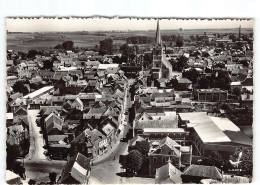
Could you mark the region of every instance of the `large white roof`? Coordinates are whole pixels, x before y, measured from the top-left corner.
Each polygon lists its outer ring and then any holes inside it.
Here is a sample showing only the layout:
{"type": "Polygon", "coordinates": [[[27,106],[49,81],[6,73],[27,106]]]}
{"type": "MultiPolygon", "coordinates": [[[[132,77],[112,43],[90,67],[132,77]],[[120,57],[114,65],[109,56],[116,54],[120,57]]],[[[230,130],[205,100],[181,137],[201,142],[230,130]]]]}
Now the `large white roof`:
{"type": "Polygon", "coordinates": [[[231,142],[231,141],[221,129],[219,129],[211,120],[211,122],[199,124],[194,127],[195,130],[199,136],[201,140],[205,143],[225,142],[231,142]]]}
{"type": "Polygon", "coordinates": [[[114,68],[118,68],[119,66],[119,64],[99,64],[98,67],[98,69],[103,69],[114,68]]]}
{"type": "Polygon", "coordinates": [[[210,119],[223,131],[227,131],[225,130],[232,131],[240,131],[240,128],[238,127],[231,121],[227,118],[215,117],[210,117],[210,119]]]}
{"type": "Polygon", "coordinates": [[[142,132],[147,133],[147,132],[150,133],[172,133],[181,132],[185,132],[183,128],[144,128],[144,131],[142,132]]]}
{"type": "Polygon", "coordinates": [[[23,99],[32,98],[34,98],[45,92],[46,92],[54,88],[54,86],[46,86],[29,94],[23,97],[23,99]]]}

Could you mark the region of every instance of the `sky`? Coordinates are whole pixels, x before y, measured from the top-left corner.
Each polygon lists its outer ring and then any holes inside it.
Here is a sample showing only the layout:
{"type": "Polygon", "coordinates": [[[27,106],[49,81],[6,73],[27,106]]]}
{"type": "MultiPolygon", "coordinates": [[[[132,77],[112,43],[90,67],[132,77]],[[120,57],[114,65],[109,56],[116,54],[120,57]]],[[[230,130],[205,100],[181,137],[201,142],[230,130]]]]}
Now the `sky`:
{"type": "MultiPolygon", "coordinates": [[[[112,19],[106,18],[51,18],[42,18],[6,18],[6,29],[11,32],[36,32],[59,31],[99,31],[122,30],[154,30],[156,27],[156,19],[139,19],[139,20],[135,18],[131,19],[127,18],[116,18],[112,19]]],[[[229,19],[223,20],[219,20],[211,19],[213,20],[190,19],[186,20],[176,19],[160,19],[160,30],[169,29],[180,29],[178,28],[187,29],[210,29],[233,28],[238,28],[241,24],[241,28],[254,28],[254,20],[233,20],[229,19]]]]}

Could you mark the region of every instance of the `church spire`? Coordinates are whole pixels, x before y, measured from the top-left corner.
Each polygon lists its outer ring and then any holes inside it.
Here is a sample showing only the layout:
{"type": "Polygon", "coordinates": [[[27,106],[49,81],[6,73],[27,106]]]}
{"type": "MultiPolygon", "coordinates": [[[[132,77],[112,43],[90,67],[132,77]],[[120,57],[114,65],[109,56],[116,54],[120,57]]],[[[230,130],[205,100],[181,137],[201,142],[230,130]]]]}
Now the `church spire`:
{"type": "Polygon", "coordinates": [[[162,44],[160,31],[159,24],[159,20],[158,18],[157,24],[156,37],[156,46],[161,46],[162,44]]]}

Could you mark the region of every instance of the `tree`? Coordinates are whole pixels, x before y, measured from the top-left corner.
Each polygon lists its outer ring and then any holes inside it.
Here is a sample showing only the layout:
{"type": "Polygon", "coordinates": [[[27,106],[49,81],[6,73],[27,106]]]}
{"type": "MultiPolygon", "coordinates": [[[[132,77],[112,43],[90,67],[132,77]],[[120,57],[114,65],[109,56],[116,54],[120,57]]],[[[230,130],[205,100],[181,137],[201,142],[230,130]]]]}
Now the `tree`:
{"type": "Polygon", "coordinates": [[[129,148],[130,152],[132,150],[137,150],[144,156],[142,157],[146,157],[147,156],[150,149],[150,145],[148,141],[144,140],[142,141],[137,141],[135,146],[130,147],[132,146],[130,146],[129,148]]]}
{"type": "Polygon", "coordinates": [[[168,82],[167,86],[174,88],[178,87],[178,83],[179,84],[177,79],[176,78],[172,78],[174,79],[171,79],[169,83],[168,82]]]}
{"type": "Polygon", "coordinates": [[[52,69],[53,67],[53,61],[46,60],[44,61],[43,62],[43,68],[46,69],[52,69]]]}
{"type": "Polygon", "coordinates": [[[142,165],[143,161],[143,157],[140,151],[136,150],[131,150],[133,151],[130,151],[127,157],[127,170],[129,170],[129,171],[134,173],[139,171],[142,165]]]}
{"type": "Polygon", "coordinates": [[[240,97],[241,93],[241,89],[239,87],[235,87],[233,90],[233,94],[234,94],[238,97],[240,97]]]}
{"type": "Polygon", "coordinates": [[[49,178],[51,182],[51,184],[54,184],[56,181],[57,174],[54,172],[50,172],[49,174],[49,178]]]}
{"type": "Polygon", "coordinates": [[[240,161],[238,167],[244,171],[245,171],[246,174],[251,175],[252,175],[253,165],[253,153],[252,148],[246,148],[242,146],[237,148],[236,149],[234,153],[231,157],[231,160],[236,161],[240,161]]]}
{"type": "Polygon", "coordinates": [[[66,41],[62,43],[62,45],[63,49],[68,50],[73,50],[74,48],[74,42],[72,41],[66,41]]]}
{"type": "Polygon", "coordinates": [[[189,37],[191,41],[195,41],[197,39],[193,36],[195,35],[193,35],[189,36],[189,37]]]}
{"type": "Polygon", "coordinates": [[[13,86],[14,93],[15,92],[19,92],[23,94],[24,95],[28,94],[29,92],[28,88],[24,86],[24,83],[20,81],[17,81],[13,86]]]}
{"type": "Polygon", "coordinates": [[[13,168],[12,167],[14,163],[16,158],[17,159],[20,155],[20,149],[18,145],[7,145],[6,151],[7,153],[6,161],[7,165],[7,169],[13,168]]]}
{"type": "Polygon", "coordinates": [[[203,77],[198,81],[199,87],[199,88],[203,89],[207,89],[210,85],[210,80],[205,77],[203,77]]]}
{"type": "Polygon", "coordinates": [[[183,38],[182,37],[178,35],[178,36],[176,40],[176,46],[178,47],[182,47],[183,45],[183,38]]]}
{"type": "Polygon", "coordinates": [[[131,52],[131,48],[127,45],[129,44],[124,44],[120,47],[120,51],[121,51],[123,55],[129,55],[131,52]]]}
{"type": "Polygon", "coordinates": [[[99,50],[99,46],[97,45],[96,44],[93,50],[94,52],[98,52],[99,50]]]}
{"type": "Polygon", "coordinates": [[[248,148],[244,150],[242,155],[241,157],[241,161],[240,165],[239,165],[241,169],[245,171],[248,175],[252,175],[253,165],[253,152],[251,148],[248,148]]]}
{"type": "Polygon", "coordinates": [[[55,46],[54,49],[63,49],[63,46],[60,44],[59,44],[55,46]]]}
{"type": "Polygon", "coordinates": [[[27,58],[34,59],[35,57],[38,53],[36,50],[29,50],[27,56],[27,58]]]}
{"type": "Polygon", "coordinates": [[[177,58],[177,71],[182,71],[187,65],[188,58],[187,58],[183,55],[177,58]]]}
{"type": "Polygon", "coordinates": [[[108,54],[112,54],[113,44],[113,40],[110,38],[106,39],[105,39],[101,41],[100,42],[100,50],[102,51],[103,50],[107,52],[108,54]]]}
{"type": "Polygon", "coordinates": [[[197,82],[199,75],[199,73],[196,69],[192,68],[192,69],[185,71],[183,71],[182,75],[183,77],[188,79],[194,83],[198,83],[197,82]]]}

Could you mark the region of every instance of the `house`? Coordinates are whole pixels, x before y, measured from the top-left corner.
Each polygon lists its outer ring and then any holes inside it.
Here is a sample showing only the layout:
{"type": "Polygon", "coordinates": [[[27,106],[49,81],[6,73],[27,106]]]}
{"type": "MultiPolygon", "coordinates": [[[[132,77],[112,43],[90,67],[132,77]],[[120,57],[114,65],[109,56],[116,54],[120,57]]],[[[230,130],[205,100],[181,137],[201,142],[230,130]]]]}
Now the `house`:
{"type": "Polygon", "coordinates": [[[212,88],[210,89],[197,89],[195,96],[194,96],[198,101],[203,102],[215,102],[226,101],[228,96],[228,92],[226,90],[222,90],[217,88],[212,88]]]}
{"type": "Polygon", "coordinates": [[[14,124],[16,125],[9,126],[7,129],[7,138],[6,140],[7,144],[12,145],[19,145],[29,138],[29,136],[28,129],[21,124],[14,124]]]}
{"type": "Polygon", "coordinates": [[[173,165],[179,167],[181,166],[181,153],[180,151],[181,145],[176,142],[170,138],[168,137],[165,138],[159,141],[156,141],[152,142],[150,150],[148,154],[149,162],[149,176],[154,176],[156,172],[156,169],[161,167],[166,164],[167,164],[168,159],[171,160],[173,165]]]}
{"type": "Polygon", "coordinates": [[[101,108],[91,108],[88,113],[84,113],[83,115],[83,119],[100,119],[101,117],[107,110],[104,106],[104,109],[103,107],[101,108]]]}
{"type": "Polygon", "coordinates": [[[55,72],[54,71],[44,70],[40,70],[39,69],[38,74],[41,78],[45,80],[49,80],[53,79],[55,72]]]}
{"type": "Polygon", "coordinates": [[[251,93],[253,93],[253,78],[252,77],[248,77],[243,81],[241,82],[242,90],[245,89],[251,93]]]}
{"type": "Polygon", "coordinates": [[[149,120],[147,121],[138,121],[134,122],[133,127],[133,136],[143,134],[145,128],[177,128],[178,126],[178,121],[176,120],[149,120]]]}
{"type": "Polygon", "coordinates": [[[11,113],[6,113],[6,127],[13,125],[13,120],[14,116],[13,113],[9,112],[11,113]]]}
{"type": "Polygon", "coordinates": [[[88,157],[93,158],[100,154],[100,150],[99,146],[100,140],[101,140],[99,136],[94,133],[89,129],[86,129],[74,139],[70,142],[71,146],[71,155],[73,155],[79,152],[83,154],[88,157]]]}
{"type": "Polygon", "coordinates": [[[184,170],[184,171],[182,175],[181,175],[183,183],[201,183],[199,182],[203,179],[213,179],[221,181],[223,177],[221,173],[220,169],[214,166],[196,165],[192,165],[188,167],[184,170]]]}
{"type": "Polygon", "coordinates": [[[155,184],[182,184],[182,177],[181,179],[182,172],[174,166],[172,165],[170,159],[167,164],[161,167],[156,169],[155,180],[155,184]]]}
{"type": "Polygon", "coordinates": [[[7,75],[6,80],[8,86],[12,86],[20,79],[16,76],[8,76],[7,75]]]}
{"type": "Polygon", "coordinates": [[[183,128],[144,128],[143,130],[143,134],[141,134],[141,136],[147,139],[151,140],[155,140],[162,139],[168,136],[169,137],[174,140],[177,141],[185,142],[189,137],[189,132],[184,130],[183,128]]]}
{"type": "Polygon", "coordinates": [[[86,157],[80,153],[77,153],[68,161],[61,173],[61,175],[58,181],[59,184],[88,184],[88,179],[89,181],[91,167],[90,166],[90,159],[86,157]]]}
{"type": "Polygon", "coordinates": [[[190,90],[192,89],[192,83],[189,79],[185,78],[179,76],[179,77],[176,78],[178,82],[178,84],[176,88],[175,86],[175,90],[181,91],[190,90]]]}
{"type": "Polygon", "coordinates": [[[128,146],[135,146],[136,144],[136,142],[138,142],[146,140],[147,139],[145,139],[142,137],[138,135],[132,138],[132,139],[128,141],[128,146]]]}
{"type": "Polygon", "coordinates": [[[62,129],[62,124],[63,122],[60,117],[55,114],[52,112],[49,116],[45,118],[44,123],[45,121],[45,127],[47,135],[59,135],[63,134],[62,129]]]}
{"type": "Polygon", "coordinates": [[[108,145],[109,147],[109,142],[107,137],[97,129],[93,129],[92,132],[99,137],[100,140],[99,141],[98,148],[99,146],[99,154],[100,154],[104,153],[107,149],[108,145]]]}
{"type": "Polygon", "coordinates": [[[240,106],[243,107],[246,105],[247,107],[252,108],[253,108],[253,94],[241,94],[241,99],[240,106]]]}
{"type": "Polygon", "coordinates": [[[71,105],[71,108],[74,108],[78,110],[83,111],[84,107],[83,102],[77,97],[71,105]]]}
{"type": "Polygon", "coordinates": [[[21,98],[27,102],[29,102],[41,96],[49,93],[53,91],[54,89],[54,87],[52,86],[44,86],[46,87],[42,87],[42,88],[35,91],[21,98]]]}
{"type": "Polygon", "coordinates": [[[21,106],[15,110],[14,113],[15,116],[21,116],[19,117],[23,116],[27,116],[27,109],[21,106]]]}
{"type": "Polygon", "coordinates": [[[48,146],[48,150],[49,154],[51,154],[52,157],[59,157],[61,159],[66,159],[69,153],[70,146],[67,133],[64,135],[48,135],[48,143],[47,141],[48,146]]]}

